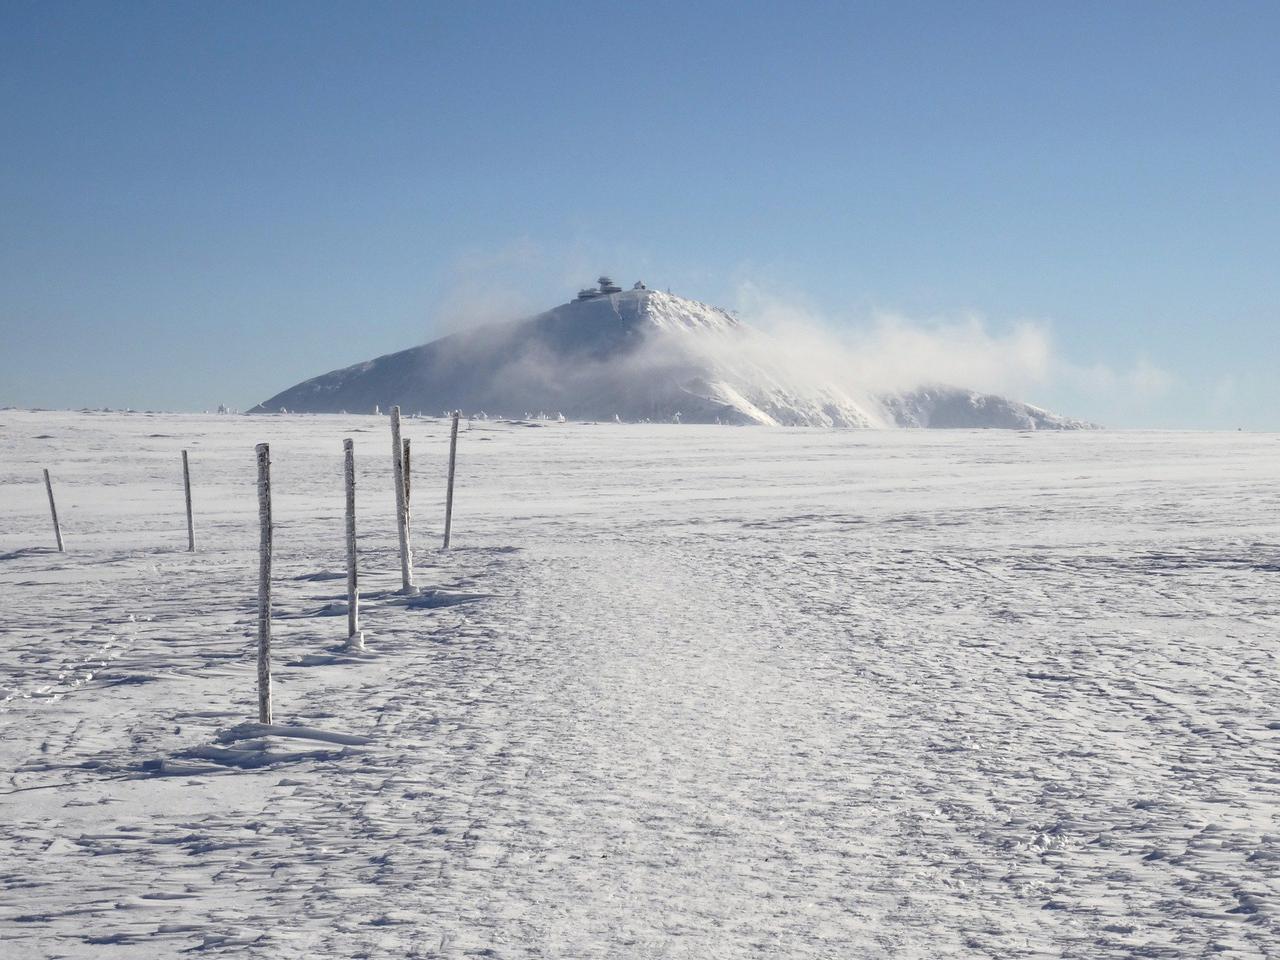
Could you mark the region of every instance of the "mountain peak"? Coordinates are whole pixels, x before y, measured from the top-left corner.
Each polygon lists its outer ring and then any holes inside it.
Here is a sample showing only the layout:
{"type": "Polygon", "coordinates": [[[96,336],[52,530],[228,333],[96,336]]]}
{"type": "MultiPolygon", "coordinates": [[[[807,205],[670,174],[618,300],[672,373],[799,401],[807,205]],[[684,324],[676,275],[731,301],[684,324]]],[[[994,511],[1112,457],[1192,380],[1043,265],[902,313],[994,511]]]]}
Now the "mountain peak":
{"type": "Polygon", "coordinates": [[[561,412],[573,419],[858,427],[929,426],[993,426],[1036,430],[1087,426],[1012,400],[939,386],[880,397],[824,382],[809,370],[786,369],[776,362],[780,346],[724,309],[637,284],[625,291],[606,275],[569,301],[529,319],[473,329],[304,381],[260,404],[253,412],[369,412],[399,404],[407,412],[433,412],[450,409],[518,417],[534,411],[561,412]]]}

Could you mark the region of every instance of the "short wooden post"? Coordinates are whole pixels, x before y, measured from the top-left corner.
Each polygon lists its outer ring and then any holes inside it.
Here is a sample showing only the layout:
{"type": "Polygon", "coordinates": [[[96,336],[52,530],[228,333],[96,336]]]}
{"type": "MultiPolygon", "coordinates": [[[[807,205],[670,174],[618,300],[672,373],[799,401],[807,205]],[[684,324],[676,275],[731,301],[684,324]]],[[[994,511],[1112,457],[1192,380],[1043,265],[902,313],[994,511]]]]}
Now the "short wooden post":
{"type": "Polygon", "coordinates": [[[58,552],[65,552],[63,540],[60,530],[60,525],[58,519],[54,497],[51,485],[50,475],[48,469],[44,467],[43,472],[51,513],[56,540],[58,552]]]}
{"type": "Polygon", "coordinates": [[[443,549],[449,549],[451,533],[451,524],[457,444],[460,411],[455,410],[452,415],[452,419],[446,501],[446,512],[443,541],[443,549]]]}
{"type": "Polygon", "coordinates": [[[392,406],[391,413],[392,444],[395,496],[396,494],[397,527],[400,551],[402,579],[402,590],[407,593],[412,591],[414,585],[412,566],[412,558],[405,485],[403,453],[400,424],[400,406],[392,406]]]}
{"type": "Polygon", "coordinates": [[[346,520],[346,539],[349,646],[355,649],[364,649],[364,636],[359,628],[359,602],[356,539],[355,504],[355,471],[353,445],[353,440],[348,438],[343,441],[345,458],[346,520]]]}
{"type": "Polygon", "coordinates": [[[269,725],[272,721],[272,701],[270,655],[271,631],[271,575],[272,553],[272,524],[269,447],[265,442],[256,445],[260,531],[258,605],[258,643],[257,658],[259,722],[269,725]]]}
{"type": "Polygon", "coordinates": [[[189,469],[188,450],[182,449],[182,457],[183,475],[186,509],[188,540],[189,544],[188,548],[189,552],[194,552],[195,548],[192,501],[189,469]]]}

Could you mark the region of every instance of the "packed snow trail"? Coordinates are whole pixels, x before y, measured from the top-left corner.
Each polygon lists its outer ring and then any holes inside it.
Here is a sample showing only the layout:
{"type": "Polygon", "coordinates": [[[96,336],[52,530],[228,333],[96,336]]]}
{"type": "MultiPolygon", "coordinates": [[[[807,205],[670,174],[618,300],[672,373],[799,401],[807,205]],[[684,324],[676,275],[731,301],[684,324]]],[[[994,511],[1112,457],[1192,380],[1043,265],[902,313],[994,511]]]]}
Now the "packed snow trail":
{"type": "MultiPolygon", "coordinates": [[[[0,636],[0,768],[0,947],[6,956],[167,957],[186,949],[240,956],[608,957],[1273,956],[1280,952],[1280,602],[1280,444],[1272,435],[871,433],[683,427],[481,424],[461,434],[454,551],[419,556],[423,598],[399,597],[384,418],[209,418],[2,413],[0,437],[14,454],[0,469],[0,590],[12,602],[0,636]],[[277,524],[277,725],[262,729],[253,720],[254,441],[271,441],[277,524]],[[341,437],[357,437],[366,653],[343,653],[341,437]],[[58,462],[68,555],[27,549],[50,539],[38,467],[58,462]],[[187,555],[177,450],[191,440],[200,554],[187,555]]],[[[430,543],[443,505],[447,422],[413,419],[415,536],[430,543]]]]}

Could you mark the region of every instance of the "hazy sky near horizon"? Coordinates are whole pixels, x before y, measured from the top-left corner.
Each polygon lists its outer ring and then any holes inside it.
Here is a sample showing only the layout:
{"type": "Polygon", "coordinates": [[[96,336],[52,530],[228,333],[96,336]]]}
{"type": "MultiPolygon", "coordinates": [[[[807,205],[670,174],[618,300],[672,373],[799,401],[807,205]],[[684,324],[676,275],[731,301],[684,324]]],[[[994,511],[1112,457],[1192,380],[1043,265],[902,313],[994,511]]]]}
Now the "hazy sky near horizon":
{"type": "Polygon", "coordinates": [[[308,376],[415,344],[463,324],[527,314],[562,302],[601,271],[742,311],[745,320],[800,319],[844,337],[901,351],[954,359],[992,342],[1024,399],[1113,426],[1280,428],[1280,5],[1273,3],[474,3],[0,3],[0,405],[188,409],[251,405],[308,376]]]}

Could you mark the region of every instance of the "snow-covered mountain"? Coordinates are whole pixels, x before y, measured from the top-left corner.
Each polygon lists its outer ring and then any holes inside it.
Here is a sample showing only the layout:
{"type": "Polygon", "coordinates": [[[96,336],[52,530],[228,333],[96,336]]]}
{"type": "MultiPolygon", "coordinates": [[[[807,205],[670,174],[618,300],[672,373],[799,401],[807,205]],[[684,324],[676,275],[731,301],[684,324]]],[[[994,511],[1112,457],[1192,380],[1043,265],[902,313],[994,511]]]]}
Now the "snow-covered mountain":
{"type": "Polygon", "coordinates": [[[779,343],[719,308],[641,286],[623,292],[603,276],[599,287],[582,291],[577,299],[529,319],[478,328],[306,380],[266,400],[251,412],[369,412],[398,404],[406,412],[438,413],[450,409],[504,416],[562,413],[572,419],[857,427],[998,427],[1024,429],[1071,429],[1091,426],[1017,401],[939,385],[886,396],[854,391],[795,365],[778,362],[779,343]]]}
{"type": "Polygon", "coordinates": [[[905,427],[951,428],[999,428],[1025,430],[1062,430],[1097,429],[1097,425],[1083,420],[1061,416],[1034,405],[1000,396],[940,385],[932,385],[913,390],[892,394],[882,394],[877,398],[895,425],[905,427]]]}

